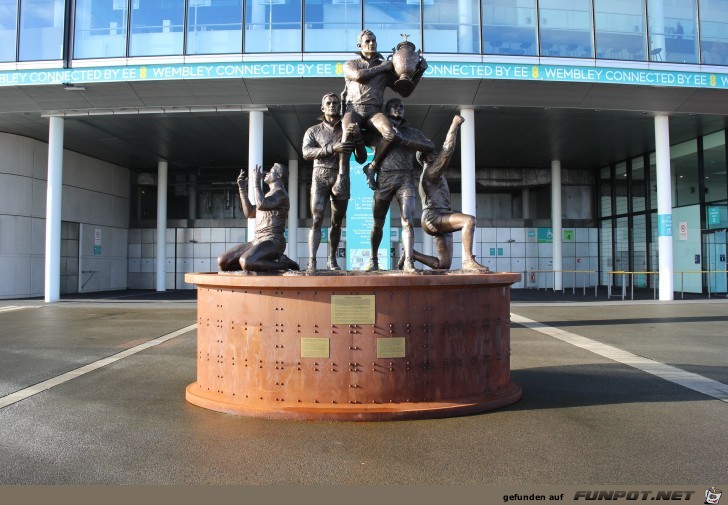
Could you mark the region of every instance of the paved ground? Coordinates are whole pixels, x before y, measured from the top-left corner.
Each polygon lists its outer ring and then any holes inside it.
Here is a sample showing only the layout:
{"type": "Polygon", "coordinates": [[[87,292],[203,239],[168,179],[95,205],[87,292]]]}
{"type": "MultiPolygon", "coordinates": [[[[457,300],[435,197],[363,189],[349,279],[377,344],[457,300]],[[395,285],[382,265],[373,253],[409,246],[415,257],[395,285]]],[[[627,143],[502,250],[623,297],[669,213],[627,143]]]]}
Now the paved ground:
{"type": "Polygon", "coordinates": [[[0,402],[31,394],[25,388],[59,377],[57,385],[0,408],[0,484],[374,484],[613,485],[629,483],[691,485],[701,488],[728,482],[728,450],[726,424],[728,408],[728,300],[720,299],[659,303],[648,300],[625,302],[557,294],[514,293],[512,337],[512,379],[523,388],[523,399],[515,405],[485,414],[443,420],[372,423],[295,422],[241,418],[205,410],[184,402],[184,388],[195,379],[195,330],[172,333],[194,324],[196,307],[192,292],[157,293],[131,292],[86,299],[80,296],[47,306],[39,300],[0,300],[0,402]],[[651,359],[648,368],[659,372],[665,363],[668,377],[698,387],[713,387],[723,401],[641,370],[639,357],[651,359]],[[82,375],[66,373],[126,350],[128,356],[82,375]]]}

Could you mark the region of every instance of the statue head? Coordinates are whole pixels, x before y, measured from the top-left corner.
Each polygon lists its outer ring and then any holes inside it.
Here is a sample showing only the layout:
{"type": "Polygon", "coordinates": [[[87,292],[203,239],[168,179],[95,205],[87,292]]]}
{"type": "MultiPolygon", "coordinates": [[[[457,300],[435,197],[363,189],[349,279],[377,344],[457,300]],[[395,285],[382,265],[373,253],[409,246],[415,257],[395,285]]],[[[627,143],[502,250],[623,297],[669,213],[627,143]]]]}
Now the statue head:
{"type": "Polygon", "coordinates": [[[362,53],[367,56],[376,52],[377,48],[376,36],[373,32],[367,29],[364,29],[359,33],[357,47],[359,47],[362,53]]]}
{"type": "Polygon", "coordinates": [[[340,112],[340,100],[338,96],[332,92],[329,92],[322,97],[321,106],[321,110],[324,114],[329,115],[338,115],[340,112]]]}
{"type": "Polygon", "coordinates": [[[268,183],[279,179],[283,180],[287,179],[288,175],[288,167],[285,165],[279,163],[275,163],[267,173],[265,182],[268,183]]]}
{"type": "Polygon", "coordinates": [[[405,108],[403,103],[401,99],[395,97],[387,101],[384,108],[384,114],[391,118],[396,118],[403,119],[404,117],[405,108]]]}

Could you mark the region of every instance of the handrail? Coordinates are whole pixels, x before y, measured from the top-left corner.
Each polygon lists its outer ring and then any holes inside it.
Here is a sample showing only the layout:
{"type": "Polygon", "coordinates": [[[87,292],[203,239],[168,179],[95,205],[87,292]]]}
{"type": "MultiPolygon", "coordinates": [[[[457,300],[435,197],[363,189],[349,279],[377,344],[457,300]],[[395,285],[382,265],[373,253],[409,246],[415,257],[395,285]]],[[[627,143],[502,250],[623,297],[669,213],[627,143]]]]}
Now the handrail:
{"type": "MultiPolygon", "coordinates": [[[[532,270],[524,270],[524,287],[526,287],[528,283],[529,275],[535,275],[536,289],[540,291],[540,284],[539,279],[541,278],[541,274],[553,274],[553,285],[555,288],[556,282],[556,273],[572,273],[572,294],[575,294],[576,290],[576,278],[577,274],[597,274],[597,271],[593,270],[542,270],[534,269],[532,270]]],[[[588,275],[582,285],[583,291],[583,295],[586,296],[586,280],[589,278],[588,275]]],[[[594,282],[594,296],[597,297],[598,282],[594,282]]],[[[566,289],[562,283],[561,291],[564,293],[566,289]]],[[[544,290],[548,290],[548,286],[544,286],[544,290]]],[[[556,290],[552,287],[554,291],[556,290]]]]}
{"type": "MultiPolygon", "coordinates": [[[[659,272],[655,271],[632,271],[616,270],[612,271],[608,271],[608,298],[612,298],[612,275],[622,275],[622,300],[624,300],[626,291],[626,285],[625,278],[628,274],[631,278],[630,280],[631,294],[631,299],[634,300],[634,283],[633,279],[634,275],[658,275],[657,282],[653,282],[653,298],[656,299],[656,292],[659,281],[659,272]]],[[[723,273],[728,275],[728,270],[689,270],[687,271],[674,271],[673,276],[680,274],[681,283],[680,287],[681,299],[684,299],[684,274],[701,274],[711,275],[723,273]]],[[[707,282],[708,299],[712,297],[710,282],[707,282]]]]}

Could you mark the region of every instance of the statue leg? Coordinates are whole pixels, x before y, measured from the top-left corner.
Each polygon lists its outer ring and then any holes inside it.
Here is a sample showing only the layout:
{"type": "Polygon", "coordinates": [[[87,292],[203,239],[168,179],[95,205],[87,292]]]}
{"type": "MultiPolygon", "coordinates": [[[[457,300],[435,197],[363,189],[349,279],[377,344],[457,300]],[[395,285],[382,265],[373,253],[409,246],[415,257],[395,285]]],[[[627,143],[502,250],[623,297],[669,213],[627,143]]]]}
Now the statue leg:
{"type": "Polygon", "coordinates": [[[404,261],[403,270],[406,272],[416,272],[417,270],[414,265],[413,250],[414,252],[414,225],[413,227],[415,204],[415,196],[402,196],[398,199],[400,205],[402,229],[402,240],[404,251],[404,261]]]}
{"type": "Polygon", "coordinates": [[[241,270],[239,260],[243,253],[253,245],[250,243],[243,243],[235,246],[226,251],[217,259],[218,267],[219,271],[237,271],[241,270]]]}
{"type": "Polygon", "coordinates": [[[370,237],[371,249],[371,255],[369,263],[365,268],[365,271],[379,270],[378,256],[378,252],[383,236],[383,227],[390,204],[389,200],[374,199],[373,206],[373,220],[374,222],[370,237]]]}
{"type": "Polygon", "coordinates": [[[338,249],[342,230],[342,226],[346,213],[348,205],[348,200],[332,200],[331,203],[332,214],[331,221],[331,229],[329,235],[329,255],[327,267],[330,270],[341,270],[337,262],[336,256],[338,249]]]}
{"type": "Polygon", "coordinates": [[[316,268],[316,257],[318,249],[320,245],[321,237],[321,230],[326,204],[326,195],[324,195],[314,187],[312,187],[311,198],[312,225],[310,230],[308,239],[309,257],[308,265],[306,270],[309,272],[315,272],[316,268]]]}
{"type": "Polygon", "coordinates": [[[289,264],[281,264],[278,260],[284,252],[279,245],[270,241],[263,241],[249,248],[240,258],[239,262],[242,270],[263,272],[266,271],[279,271],[284,269],[288,269],[289,264]]]}
{"type": "Polygon", "coordinates": [[[462,262],[462,270],[471,271],[488,271],[488,268],[477,263],[473,254],[473,240],[476,221],[474,216],[457,212],[442,217],[441,225],[444,231],[455,231],[462,230],[462,236],[464,255],[462,262]]]}

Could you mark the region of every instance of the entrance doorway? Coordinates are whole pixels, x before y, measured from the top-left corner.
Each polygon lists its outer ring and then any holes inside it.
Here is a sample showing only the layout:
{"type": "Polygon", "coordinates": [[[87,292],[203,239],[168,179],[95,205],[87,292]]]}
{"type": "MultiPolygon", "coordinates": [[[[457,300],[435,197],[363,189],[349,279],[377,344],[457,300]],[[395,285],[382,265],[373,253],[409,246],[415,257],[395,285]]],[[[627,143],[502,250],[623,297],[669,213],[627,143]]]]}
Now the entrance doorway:
{"type": "Polygon", "coordinates": [[[708,271],[707,276],[707,284],[711,293],[728,293],[728,275],[726,272],[726,260],[728,253],[727,241],[728,235],[728,230],[723,230],[713,230],[703,235],[703,248],[705,256],[705,269],[708,271]]]}

